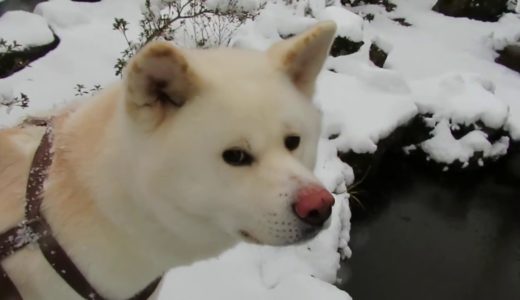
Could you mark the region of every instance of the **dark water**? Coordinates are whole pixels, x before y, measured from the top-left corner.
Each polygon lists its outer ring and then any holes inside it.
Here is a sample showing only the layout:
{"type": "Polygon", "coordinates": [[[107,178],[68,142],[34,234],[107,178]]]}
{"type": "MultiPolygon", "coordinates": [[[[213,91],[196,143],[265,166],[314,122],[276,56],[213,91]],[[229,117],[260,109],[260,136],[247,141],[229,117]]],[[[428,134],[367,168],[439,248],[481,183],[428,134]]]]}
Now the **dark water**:
{"type": "Polygon", "coordinates": [[[23,10],[27,11],[32,12],[35,6],[39,3],[44,1],[46,0],[6,0],[2,2],[0,2],[0,15],[1,15],[7,11],[14,10],[23,10]]]}
{"type": "Polygon", "coordinates": [[[355,300],[429,300],[520,300],[520,154],[481,174],[465,175],[433,175],[422,168],[406,163],[398,157],[387,157],[376,180],[362,188],[358,196],[365,207],[364,209],[352,202],[353,216],[351,246],[355,255],[345,263],[339,275],[345,279],[340,287],[348,291],[355,300]]]}

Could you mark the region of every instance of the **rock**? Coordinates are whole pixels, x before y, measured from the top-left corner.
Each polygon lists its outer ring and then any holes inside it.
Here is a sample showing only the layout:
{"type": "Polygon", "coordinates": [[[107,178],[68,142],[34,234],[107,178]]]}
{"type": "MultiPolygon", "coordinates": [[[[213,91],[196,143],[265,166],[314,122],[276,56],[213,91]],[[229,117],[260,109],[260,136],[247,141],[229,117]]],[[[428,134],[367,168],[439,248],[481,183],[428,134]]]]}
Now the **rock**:
{"type": "Polygon", "coordinates": [[[433,10],[448,16],[457,17],[464,17],[484,21],[489,21],[493,22],[498,20],[501,15],[508,10],[508,0],[438,0],[431,10],[433,10]]]}
{"type": "Polygon", "coordinates": [[[383,68],[386,60],[388,56],[388,53],[386,52],[381,48],[375,43],[375,42],[371,44],[369,52],[369,59],[377,66],[381,68],[383,68]]]}
{"type": "Polygon", "coordinates": [[[405,18],[393,18],[392,20],[403,26],[408,27],[412,26],[412,24],[408,22],[405,18]]]}
{"type": "Polygon", "coordinates": [[[341,0],[341,3],[344,5],[358,6],[362,5],[371,4],[376,5],[380,5],[384,6],[386,11],[389,12],[394,11],[397,6],[389,0],[341,0]]]}
{"type": "MultiPolygon", "coordinates": [[[[338,157],[344,162],[351,166],[356,178],[363,178],[369,181],[378,173],[382,161],[391,153],[399,156],[403,155],[403,159],[426,168],[431,171],[435,172],[455,174],[472,172],[494,166],[501,159],[514,159],[516,164],[520,166],[520,146],[517,142],[509,144],[508,134],[503,128],[497,129],[482,127],[478,124],[474,124],[450,130],[459,140],[476,128],[488,134],[487,140],[492,144],[510,146],[506,149],[508,153],[501,153],[491,157],[482,151],[475,151],[469,159],[464,163],[456,159],[451,163],[440,162],[430,157],[431,154],[426,152],[420,145],[431,138],[431,133],[432,129],[429,124],[429,120],[432,116],[428,114],[418,114],[406,124],[397,128],[387,137],[380,140],[377,144],[377,150],[373,153],[358,153],[354,151],[342,152],[338,152],[338,157]]],[[[517,170],[509,170],[515,174],[520,174],[517,170]]]]}
{"type": "Polygon", "coordinates": [[[518,44],[510,45],[506,46],[503,50],[497,51],[499,55],[494,61],[505,66],[520,73],[520,43],[518,44]]]}
{"type": "Polygon", "coordinates": [[[425,115],[421,114],[417,116],[420,121],[409,127],[409,131],[405,133],[405,137],[402,141],[407,145],[402,148],[405,154],[409,156],[411,160],[437,170],[445,172],[449,171],[454,172],[476,170],[487,166],[506,155],[510,147],[510,143],[508,133],[503,127],[497,128],[487,127],[483,122],[479,121],[469,125],[464,124],[449,123],[445,120],[435,124],[432,127],[430,114],[425,115]],[[440,152],[444,155],[439,156],[440,152]]]}
{"type": "Polygon", "coordinates": [[[364,42],[360,41],[361,42],[355,42],[349,39],[344,37],[339,36],[337,37],[336,37],[331,47],[330,54],[330,55],[334,57],[352,54],[358,51],[363,46],[364,42]]]}
{"type": "Polygon", "coordinates": [[[58,38],[49,27],[47,21],[39,15],[23,11],[9,11],[0,17],[0,78],[6,77],[23,68],[32,61],[44,55],[57,46],[59,42],[58,38]]]}
{"type": "Polygon", "coordinates": [[[344,55],[348,55],[357,52],[363,44],[363,18],[343,7],[330,6],[324,9],[319,13],[318,18],[321,21],[330,20],[334,21],[337,25],[336,37],[331,48],[330,54],[335,57],[344,55]]]}
{"type": "Polygon", "coordinates": [[[400,151],[401,146],[404,142],[406,138],[411,132],[411,130],[418,121],[417,117],[411,120],[408,124],[398,127],[388,136],[380,140],[377,145],[377,150],[373,153],[358,153],[354,151],[342,152],[338,152],[338,158],[349,165],[353,170],[356,179],[365,178],[371,179],[369,178],[377,171],[382,160],[388,152],[400,151]]]}
{"type": "Polygon", "coordinates": [[[46,0],[3,0],[5,1],[0,1],[0,16],[4,14],[5,12],[15,10],[22,10],[30,12],[32,12],[35,6],[39,3],[44,1],[46,0]]]}
{"type": "Polygon", "coordinates": [[[45,45],[26,48],[22,50],[13,51],[8,53],[0,53],[0,78],[4,78],[9,76],[14,73],[24,68],[31,62],[43,56],[49,52],[57,47],[60,41],[58,36],[54,35],[54,40],[49,44],[45,45]]]}

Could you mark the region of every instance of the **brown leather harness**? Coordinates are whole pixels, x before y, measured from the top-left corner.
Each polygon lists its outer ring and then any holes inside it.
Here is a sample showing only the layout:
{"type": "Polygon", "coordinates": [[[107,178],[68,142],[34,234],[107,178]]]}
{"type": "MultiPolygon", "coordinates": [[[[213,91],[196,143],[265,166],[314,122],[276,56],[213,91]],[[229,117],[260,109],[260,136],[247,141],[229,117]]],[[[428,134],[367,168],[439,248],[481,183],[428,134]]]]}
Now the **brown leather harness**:
{"type": "MultiPolygon", "coordinates": [[[[46,126],[46,130],[33,158],[30,170],[26,189],[25,220],[14,227],[0,234],[0,262],[14,253],[28,245],[37,243],[42,253],[48,262],[67,284],[85,299],[96,300],[106,300],[90,284],[57,241],[53,235],[52,230],[40,210],[43,199],[43,190],[49,167],[52,163],[52,126],[46,126]]],[[[0,264],[0,300],[22,300],[21,295],[14,284],[0,264]]],[[[162,277],[159,277],[128,300],[144,300],[149,298],[156,289],[162,277]]]]}

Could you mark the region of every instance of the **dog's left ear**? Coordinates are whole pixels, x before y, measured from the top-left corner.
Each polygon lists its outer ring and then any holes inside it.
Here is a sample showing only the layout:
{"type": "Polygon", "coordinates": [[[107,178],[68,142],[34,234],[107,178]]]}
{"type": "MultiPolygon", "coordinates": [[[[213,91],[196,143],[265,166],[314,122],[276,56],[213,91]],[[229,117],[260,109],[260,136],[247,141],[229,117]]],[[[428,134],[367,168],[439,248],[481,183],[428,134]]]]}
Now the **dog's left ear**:
{"type": "Polygon", "coordinates": [[[289,76],[291,80],[299,90],[309,97],[313,97],[314,91],[315,81],[328,55],[336,30],[336,25],[332,20],[319,23],[303,33],[274,45],[268,50],[268,55],[274,59],[277,66],[289,76]]]}
{"type": "Polygon", "coordinates": [[[200,83],[200,79],[191,68],[186,57],[181,49],[174,47],[171,43],[163,41],[155,41],[148,44],[133,57],[126,68],[125,79],[125,97],[127,112],[135,119],[141,122],[145,122],[151,125],[157,124],[167,112],[177,109],[196,94],[200,83]]]}

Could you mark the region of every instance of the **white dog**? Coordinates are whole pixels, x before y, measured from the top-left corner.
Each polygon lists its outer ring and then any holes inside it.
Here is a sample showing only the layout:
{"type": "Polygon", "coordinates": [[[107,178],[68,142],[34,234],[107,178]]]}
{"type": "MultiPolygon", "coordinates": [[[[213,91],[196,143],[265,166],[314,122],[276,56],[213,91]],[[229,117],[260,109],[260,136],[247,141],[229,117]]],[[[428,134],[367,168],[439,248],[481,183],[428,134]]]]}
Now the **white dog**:
{"type": "MultiPolygon", "coordinates": [[[[134,295],[170,268],[217,255],[242,240],[264,245],[286,245],[304,241],[316,235],[329,217],[334,200],[312,173],[320,130],[320,114],[311,101],[317,76],[328,53],[335,31],[334,22],[322,22],[302,34],[274,45],[266,53],[233,49],[195,50],[179,49],[166,42],[152,42],[129,62],[124,80],[87,101],[59,113],[52,121],[52,164],[48,169],[40,212],[49,224],[53,236],[91,286],[106,299],[125,299],[134,295]]],[[[0,234],[24,220],[25,191],[32,159],[45,131],[44,127],[21,126],[0,131],[0,234]]],[[[4,258],[1,265],[24,299],[82,299],[60,276],[67,276],[52,268],[36,242],[4,258]]]]}

